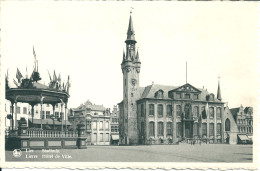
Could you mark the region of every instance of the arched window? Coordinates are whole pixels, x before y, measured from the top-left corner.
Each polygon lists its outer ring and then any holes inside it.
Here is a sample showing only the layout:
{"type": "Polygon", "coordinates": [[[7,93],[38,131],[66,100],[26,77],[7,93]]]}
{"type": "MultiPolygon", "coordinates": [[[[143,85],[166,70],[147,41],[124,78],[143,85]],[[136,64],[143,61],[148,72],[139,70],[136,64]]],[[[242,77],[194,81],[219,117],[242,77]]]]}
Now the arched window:
{"type": "Polygon", "coordinates": [[[167,135],[172,135],[172,122],[167,122],[167,135]]]}
{"type": "Polygon", "coordinates": [[[177,116],[181,116],[181,105],[177,105],[176,108],[176,112],[177,116]]]}
{"type": "Polygon", "coordinates": [[[214,118],[214,108],[212,107],[209,108],[210,118],[214,118]]]}
{"type": "Polygon", "coordinates": [[[221,119],[221,109],[222,108],[218,107],[216,112],[217,118],[217,119],[221,119]]]}
{"type": "Polygon", "coordinates": [[[195,117],[199,117],[199,107],[198,106],[194,106],[194,115],[195,117]]]}
{"type": "Polygon", "coordinates": [[[172,116],[172,105],[167,105],[167,116],[172,116]]]}
{"type": "Polygon", "coordinates": [[[154,136],[155,135],[154,126],[154,122],[149,122],[149,136],[154,136]]]}
{"type": "Polygon", "coordinates": [[[230,120],[228,119],[226,119],[225,124],[225,131],[230,131],[230,120]]]}
{"type": "Polygon", "coordinates": [[[154,104],[149,104],[149,115],[154,116],[154,104]]]}
{"type": "Polygon", "coordinates": [[[162,104],[158,104],[157,108],[158,116],[158,117],[162,117],[163,115],[163,105],[162,104]]]}
{"type": "Polygon", "coordinates": [[[191,109],[192,111],[191,106],[189,103],[185,105],[184,109],[185,115],[185,119],[191,119],[191,109]]]}
{"type": "Polygon", "coordinates": [[[145,125],[144,127],[144,122],[141,122],[141,136],[144,136],[144,129],[145,125]]]}
{"type": "Polygon", "coordinates": [[[164,126],[163,122],[158,122],[158,136],[164,136],[164,126]]]}

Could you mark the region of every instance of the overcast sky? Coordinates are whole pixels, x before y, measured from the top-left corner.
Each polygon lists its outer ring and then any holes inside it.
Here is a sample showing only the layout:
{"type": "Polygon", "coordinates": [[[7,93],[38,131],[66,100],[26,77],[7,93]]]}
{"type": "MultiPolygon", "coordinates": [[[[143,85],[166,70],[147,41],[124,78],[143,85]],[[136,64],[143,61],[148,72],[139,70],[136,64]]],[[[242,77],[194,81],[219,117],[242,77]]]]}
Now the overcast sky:
{"type": "Polygon", "coordinates": [[[52,76],[54,69],[57,74],[61,73],[62,80],[67,80],[67,76],[70,75],[71,83],[69,107],[76,107],[89,99],[96,104],[102,104],[106,107],[111,108],[123,99],[123,86],[121,66],[123,51],[125,44],[130,12],[130,7],[133,7],[133,22],[141,63],[140,86],[144,87],[153,83],[176,86],[185,84],[185,62],[188,61],[188,82],[194,86],[200,88],[205,87],[210,92],[217,94],[218,75],[220,76],[222,100],[229,103],[229,107],[238,107],[241,103],[245,106],[255,106],[259,93],[257,87],[259,83],[259,75],[257,69],[259,67],[257,33],[257,3],[243,3],[215,2],[202,3],[178,2],[85,2],[81,1],[75,2],[34,2],[30,1],[16,2],[10,2],[2,1],[1,6],[1,48],[4,67],[2,71],[6,73],[9,68],[9,81],[14,85],[12,80],[15,76],[17,66],[25,76],[27,66],[29,76],[32,71],[34,59],[32,47],[34,46],[39,64],[39,71],[42,78],[42,83],[49,84],[48,69],[52,76]]]}

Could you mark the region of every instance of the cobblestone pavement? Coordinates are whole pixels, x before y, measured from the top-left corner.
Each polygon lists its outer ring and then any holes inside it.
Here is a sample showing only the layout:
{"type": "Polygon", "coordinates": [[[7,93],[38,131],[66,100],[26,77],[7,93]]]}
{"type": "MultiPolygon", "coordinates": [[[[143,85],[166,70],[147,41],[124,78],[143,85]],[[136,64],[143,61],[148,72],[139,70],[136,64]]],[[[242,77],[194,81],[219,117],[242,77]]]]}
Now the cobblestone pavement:
{"type": "Polygon", "coordinates": [[[86,149],[59,149],[58,151],[59,153],[50,152],[44,153],[40,150],[34,150],[30,152],[22,151],[22,156],[14,158],[12,151],[6,151],[6,161],[51,161],[55,162],[59,161],[70,162],[76,161],[81,162],[145,162],[240,162],[253,162],[253,145],[238,145],[216,144],[203,144],[201,145],[197,144],[195,145],[183,144],[180,145],[156,145],[148,146],[150,145],[130,146],[90,146],[86,149]]]}

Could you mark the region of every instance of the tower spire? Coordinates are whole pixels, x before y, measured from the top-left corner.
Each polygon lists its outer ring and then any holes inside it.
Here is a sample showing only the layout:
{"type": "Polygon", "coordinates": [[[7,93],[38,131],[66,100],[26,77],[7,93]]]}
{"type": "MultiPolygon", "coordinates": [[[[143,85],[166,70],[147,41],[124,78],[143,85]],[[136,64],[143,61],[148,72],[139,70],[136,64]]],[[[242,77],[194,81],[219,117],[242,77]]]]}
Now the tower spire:
{"type": "Polygon", "coordinates": [[[218,100],[222,101],[221,95],[220,84],[220,77],[218,77],[218,84],[217,97],[218,100]]]}
{"type": "Polygon", "coordinates": [[[127,38],[126,43],[130,41],[134,41],[132,42],[136,43],[135,38],[134,30],[133,26],[132,15],[132,11],[131,9],[130,13],[129,26],[128,24],[127,38]]]}

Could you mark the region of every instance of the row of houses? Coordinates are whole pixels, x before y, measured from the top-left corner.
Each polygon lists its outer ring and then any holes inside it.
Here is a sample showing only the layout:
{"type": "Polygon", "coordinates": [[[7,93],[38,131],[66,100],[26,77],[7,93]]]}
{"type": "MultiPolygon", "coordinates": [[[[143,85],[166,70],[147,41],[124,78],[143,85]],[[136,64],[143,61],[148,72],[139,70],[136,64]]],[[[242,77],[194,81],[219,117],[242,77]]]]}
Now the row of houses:
{"type": "MultiPolygon", "coordinates": [[[[116,105],[111,112],[109,108],[106,108],[102,105],[98,105],[92,104],[89,100],[85,103],[76,108],[67,109],[60,104],[53,106],[49,104],[44,104],[42,105],[38,104],[34,106],[34,115],[31,114],[31,105],[24,103],[17,103],[17,107],[14,109],[14,113],[17,113],[17,121],[19,122],[22,118],[26,118],[28,128],[32,129],[36,128],[46,130],[61,130],[61,126],[65,130],[72,131],[76,131],[77,125],[79,123],[83,123],[85,126],[85,132],[87,136],[87,141],[88,145],[108,145],[113,144],[117,145],[119,140],[118,115],[118,109],[116,105]],[[41,111],[42,106],[42,112],[41,111]]],[[[12,110],[10,102],[6,99],[5,108],[5,125],[6,131],[18,128],[14,125],[18,123],[12,123],[11,116],[12,110]],[[13,128],[12,124],[15,126],[13,128]]]]}
{"type": "MultiPolygon", "coordinates": [[[[83,104],[76,108],[67,109],[68,116],[62,117],[64,112],[61,105],[52,106],[45,103],[42,108],[42,113],[40,113],[40,105],[36,105],[34,108],[35,112],[33,122],[32,119],[31,110],[29,105],[24,103],[18,103],[16,109],[18,122],[22,117],[27,119],[28,126],[30,127],[46,129],[54,129],[59,130],[62,124],[67,127],[68,130],[76,130],[77,123],[84,123],[87,137],[87,145],[114,145],[123,144],[123,142],[119,142],[119,111],[116,105],[113,108],[111,112],[109,108],[106,108],[102,105],[97,105],[92,103],[88,100],[83,104]]],[[[225,116],[224,142],[230,144],[244,143],[252,140],[253,136],[253,107],[243,107],[242,105],[239,107],[229,109],[228,105],[224,107],[223,115],[225,116]]],[[[172,128],[166,121],[166,128],[164,132],[164,126],[158,126],[162,128],[154,129],[155,125],[150,124],[149,129],[154,131],[149,132],[152,135],[159,135],[162,137],[175,133],[177,137],[181,135],[180,128],[177,127],[176,131],[172,130],[172,128]]],[[[11,119],[7,119],[11,112],[9,101],[6,101],[5,108],[5,124],[6,130],[10,130],[12,127],[11,119]]],[[[198,137],[198,127],[197,122],[192,126],[193,134],[191,138],[195,138],[198,137]]],[[[167,118],[170,114],[166,112],[160,113],[162,111],[156,110],[156,115],[160,118],[167,118]]],[[[208,135],[206,125],[202,123],[202,134],[208,135]]],[[[209,134],[215,135],[213,129],[209,128],[209,134]]],[[[217,133],[221,132],[221,128],[217,128],[217,133]]],[[[165,141],[168,141],[166,137],[165,141]]]]}

